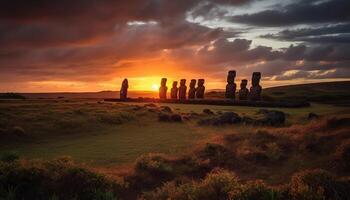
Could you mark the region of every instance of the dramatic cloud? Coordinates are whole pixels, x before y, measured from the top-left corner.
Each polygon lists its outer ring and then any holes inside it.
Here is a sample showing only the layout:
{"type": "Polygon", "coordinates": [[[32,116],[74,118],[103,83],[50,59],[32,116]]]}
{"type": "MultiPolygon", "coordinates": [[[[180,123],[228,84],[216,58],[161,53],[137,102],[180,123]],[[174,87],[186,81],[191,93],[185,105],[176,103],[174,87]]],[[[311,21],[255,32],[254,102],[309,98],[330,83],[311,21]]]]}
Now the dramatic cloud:
{"type": "Polygon", "coordinates": [[[214,88],[224,86],[227,70],[236,68],[239,78],[248,78],[253,71],[261,71],[265,80],[290,80],[302,78],[309,79],[350,78],[349,66],[350,62],[349,25],[349,2],[344,0],[324,1],[293,1],[286,5],[262,8],[258,12],[256,7],[267,1],[271,6],[276,0],[132,0],[126,1],[104,0],[64,0],[60,1],[38,0],[34,1],[18,0],[2,0],[0,6],[0,90],[49,90],[45,86],[61,84],[69,90],[90,90],[91,85],[98,85],[100,89],[113,89],[121,78],[128,77],[133,80],[150,77],[166,76],[175,79],[182,78],[203,77],[213,83],[214,88]],[[269,29],[265,31],[263,26],[286,26],[297,25],[287,30],[280,28],[271,33],[269,29]],[[271,45],[277,41],[288,42],[283,48],[271,45]],[[256,31],[260,34],[256,37],[244,37],[256,31]],[[308,26],[298,27],[298,25],[316,23],[314,27],[308,26]],[[229,17],[229,15],[246,12],[251,13],[229,17]],[[263,44],[258,41],[262,39],[270,41],[263,44]],[[236,22],[249,24],[250,26],[242,26],[236,22]],[[333,12],[325,11],[327,7],[333,12]]]}
{"type": "Polygon", "coordinates": [[[318,23],[335,22],[346,22],[350,20],[350,1],[346,0],[335,0],[317,1],[313,0],[307,1],[302,0],[298,0],[293,3],[282,8],[261,11],[261,12],[251,14],[237,15],[229,18],[230,21],[237,23],[243,23],[252,25],[263,26],[284,26],[300,24],[318,23]]]}

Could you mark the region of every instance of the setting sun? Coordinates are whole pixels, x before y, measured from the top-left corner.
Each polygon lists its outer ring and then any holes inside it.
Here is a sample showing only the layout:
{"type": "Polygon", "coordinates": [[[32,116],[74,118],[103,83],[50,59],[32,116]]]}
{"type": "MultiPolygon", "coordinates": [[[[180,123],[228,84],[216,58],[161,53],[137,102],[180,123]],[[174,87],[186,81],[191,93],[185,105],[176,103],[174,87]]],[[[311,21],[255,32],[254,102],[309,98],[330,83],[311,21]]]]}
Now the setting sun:
{"type": "Polygon", "coordinates": [[[153,91],[158,91],[159,87],[157,84],[152,84],[152,88],[151,86],[152,90],[153,91]]]}

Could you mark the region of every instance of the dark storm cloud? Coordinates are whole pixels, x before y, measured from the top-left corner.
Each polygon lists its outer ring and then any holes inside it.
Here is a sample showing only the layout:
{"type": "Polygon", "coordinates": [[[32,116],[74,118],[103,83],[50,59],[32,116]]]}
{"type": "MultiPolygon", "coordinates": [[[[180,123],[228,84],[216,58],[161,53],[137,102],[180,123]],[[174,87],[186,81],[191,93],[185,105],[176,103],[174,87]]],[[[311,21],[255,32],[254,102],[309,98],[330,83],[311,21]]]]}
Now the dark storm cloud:
{"type": "Polygon", "coordinates": [[[284,30],[279,32],[275,34],[267,34],[260,37],[264,38],[269,39],[274,39],[284,41],[299,41],[317,43],[350,43],[350,23],[345,24],[331,25],[322,26],[317,28],[308,28],[289,30],[291,29],[284,30]]]}
{"type": "Polygon", "coordinates": [[[297,1],[294,3],[281,8],[278,8],[269,10],[265,10],[257,13],[240,15],[229,17],[229,20],[236,23],[241,23],[260,26],[283,26],[301,24],[317,23],[338,22],[348,22],[350,19],[350,0],[328,0],[326,1],[297,1]]]}

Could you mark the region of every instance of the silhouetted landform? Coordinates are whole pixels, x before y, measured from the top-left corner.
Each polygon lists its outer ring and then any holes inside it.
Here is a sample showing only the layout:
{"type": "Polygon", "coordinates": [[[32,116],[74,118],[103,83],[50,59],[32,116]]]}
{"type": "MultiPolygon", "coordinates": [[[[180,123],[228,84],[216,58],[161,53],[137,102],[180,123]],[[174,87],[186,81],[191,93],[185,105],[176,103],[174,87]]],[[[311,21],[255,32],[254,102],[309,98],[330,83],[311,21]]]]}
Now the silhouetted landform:
{"type": "Polygon", "coordinates": [[[20,94],[16,93],[3,93],[1,94],[0,95],[0,99],[26,99],[26,97],[20,94]]]}
{"type": "Polygon", "coordinates": [[[290,102],[292,101],[249,101],[251,100],[244,101],[225,99],[193,99],[181,100],[167,99],[149,98],[145,98],[139,97],[141,98],[129,98],[126,100],[115,98],[109,98],[105,99],[105,101],[114,102],[127,102],[150,103],[166,103],[185,104],[189,104],[210,105],[233,106],[241,106],[262,107],[276,107],[293,108],[306,107],[310,106],[310,103],[306,101],[290,102]]]}

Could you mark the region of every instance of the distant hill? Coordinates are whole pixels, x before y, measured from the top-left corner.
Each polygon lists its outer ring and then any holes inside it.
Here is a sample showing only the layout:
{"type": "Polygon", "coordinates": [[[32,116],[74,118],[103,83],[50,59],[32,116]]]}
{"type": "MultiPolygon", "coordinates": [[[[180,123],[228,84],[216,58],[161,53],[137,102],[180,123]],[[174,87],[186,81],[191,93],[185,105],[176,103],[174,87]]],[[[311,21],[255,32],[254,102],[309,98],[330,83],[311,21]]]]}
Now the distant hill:
{"type": "MultiPolygon", "coordinates": [[[[263,89],[263,99],[267,100],[298,101],[305,101],[317,102],[321,103],[345,105],[350,106],[350,81],[343,81],[339,82],[329,82],[319,83],[303,84],[295,85],[281,86],[263,89]]],[[[213,91],[206,94],[207,98],[224,98],[224,91],[213,91]]]]}

